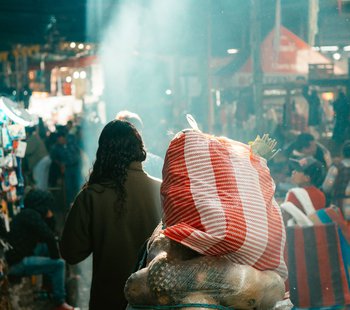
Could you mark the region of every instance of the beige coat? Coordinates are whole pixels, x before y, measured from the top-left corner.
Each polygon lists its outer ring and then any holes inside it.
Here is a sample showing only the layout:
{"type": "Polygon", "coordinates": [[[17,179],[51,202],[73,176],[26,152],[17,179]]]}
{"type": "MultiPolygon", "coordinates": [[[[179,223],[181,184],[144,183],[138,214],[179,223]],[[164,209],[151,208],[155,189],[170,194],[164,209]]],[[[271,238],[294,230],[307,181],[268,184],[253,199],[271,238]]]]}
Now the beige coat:
{"type": "Polygon", "coordinates": [[[123,292],[125,283],[135,266],[139,250],[144,242],[151,234],[161,219],[160,187],[161,181],[151,177],[142,170],[141,163],[135,162],[130,165],[125,186],[127,195],[125,208],[127,212],[121,217],[117,219],[114,203],[117,197],[115,190],[110,183],[92,185],[80,192],[74,203],[66,221],[60,245],[62,257],[70,264],[75,264],[83,260],[93,253],[93,273],[90,300],[90,309],[125,309],[126,303],[123,292]]]}

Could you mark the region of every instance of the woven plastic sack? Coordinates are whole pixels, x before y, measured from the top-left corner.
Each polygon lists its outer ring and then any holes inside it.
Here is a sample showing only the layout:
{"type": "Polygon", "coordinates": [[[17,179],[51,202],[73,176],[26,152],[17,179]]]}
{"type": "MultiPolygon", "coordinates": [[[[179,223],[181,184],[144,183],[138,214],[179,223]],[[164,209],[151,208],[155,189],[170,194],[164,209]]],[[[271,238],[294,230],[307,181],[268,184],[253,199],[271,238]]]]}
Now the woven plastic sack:
{"type": "Polygon", "coordinates": [[[265,159],[253,154],[248,145],[222,137],[216,137],[202,133],[196,130],[186,130],[179,133],[171,142],[167,152],[163,169],[163,182],[161,188],[163,203],[165,229],[164,234],[171,239],[180,243],[204,255],[223,256],[235,263],[249,265],[260,270],[275,270],[283,279],[287,279],[287,270],[283,257],[285,242],[285,231],[280,209],[274,198],[275,185],[270,175],[265,159]]]}

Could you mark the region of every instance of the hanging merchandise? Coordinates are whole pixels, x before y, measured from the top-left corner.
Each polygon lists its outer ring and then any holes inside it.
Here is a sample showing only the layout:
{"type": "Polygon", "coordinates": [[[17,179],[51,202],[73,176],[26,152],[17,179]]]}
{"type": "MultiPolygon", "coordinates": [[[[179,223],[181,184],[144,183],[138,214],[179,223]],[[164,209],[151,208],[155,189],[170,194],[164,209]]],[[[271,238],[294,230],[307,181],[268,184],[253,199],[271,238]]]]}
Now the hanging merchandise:
{"type": "Polygon", "coordinates": [[[11,141],[11,139],[9,135],[7,127],[3,127],[2,130],[2,147],[6,150],[8,151],[11,150],[12,146],[11,141]]]}
{"type": "MultiPolygon", "coordinates": [[[[0,124],[1,128],[0,133],[0,197],[1,203],[0,216],[8,221],[12,216],[18,213],[23,205],[24,183],[22,172],[22,158],[24,158],[27,144],[23,140],[26,138],[25,127],[34,124],[34,118],[23,108],[11,100],[5,97],[0,97],[0,124]]],[[[8,222],[6,228],[9,229],[8,222]]]]}
{"type": "Polygon", "coordinates": [[[21,107],[16,103],[8,98],[1,96],[0,99],[0,110],[4,113],[5,117],[5,119],[9,119],[16,124],[24,126],[28,126],[33,125],[34,121],[34,119],[32,115],[23,108],[21,107]]]}

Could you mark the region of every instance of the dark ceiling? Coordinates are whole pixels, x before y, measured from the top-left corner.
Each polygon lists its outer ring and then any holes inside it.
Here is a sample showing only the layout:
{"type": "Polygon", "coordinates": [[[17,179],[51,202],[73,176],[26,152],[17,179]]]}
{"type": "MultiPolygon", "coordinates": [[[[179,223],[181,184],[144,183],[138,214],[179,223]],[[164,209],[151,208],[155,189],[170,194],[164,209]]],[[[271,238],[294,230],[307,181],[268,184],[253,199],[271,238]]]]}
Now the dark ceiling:
{"type": "MultiPolygon", "coordinates": [[[[79,42],[92,41],[98,42],[99,37],[108,21],[113,7],[129,0],[0,0],[0,51],[9,49],[16,44],[41,44],[47,42],[50,32],[57,40],[66,41],[75,41],[79,42]],[[98,10],[100,15],[98,29],[94,36],[88,36],[87,31],[87,14],[98,10]]],[[[224,53],[226,49],[232,47],[232,42],[240,48],[244,43],[244,39],[248,37],[249,27],[249,15],[250,9],[248,0],[184,0],[191,4],[189,14],[193,20],[189,28],[190,35],[186,34],[186,46],[189,41],[195,47],[202,48],[206,42],[204,38],[207,20],[204,16],[209,12],[211,19],[211,30],[212,50],[214,54],[224,53]]],[[[337,0],[320,0],[319,39],[319,44],[350,44],[350,0],[343,0],[342,15],[337,11],[337,0]]],[[[282,23],[304,39],[307,34],[307,0],[281,0],[282,6],[282,23]]],[[[263,35],[273,28],[275,12],[275,0],[261,0],[262,8],[261,17],[263,35]]],[[[150,0],[133,0],[146,6],[153,1],[150,0]]]]}
{"type": "Polygon", "coordinates": [[[0,0],[0,50],[8,49],[9,46],[16,44],[27,44],[44,43],[48,32],[49,25],[55,20],[57,21],[57,29],[62,37],[68,40],[85,41],[85,28],[86,0],[0,0]]]}

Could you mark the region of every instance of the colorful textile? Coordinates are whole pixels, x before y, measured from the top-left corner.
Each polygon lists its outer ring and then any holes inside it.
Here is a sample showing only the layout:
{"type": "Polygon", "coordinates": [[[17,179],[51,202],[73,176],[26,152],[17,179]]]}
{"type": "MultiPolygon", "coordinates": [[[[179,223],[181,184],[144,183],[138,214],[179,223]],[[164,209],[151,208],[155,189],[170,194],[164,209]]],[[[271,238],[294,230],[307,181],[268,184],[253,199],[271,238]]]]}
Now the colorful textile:
{"type": "Polygon", "coordinates": [[[290,201],[307,215],[308,215],[318,210],[322,209],[326,207],[326,199],[324,193],[314,186],[308,186],[300,188],[293,188],[289,190],[286,196],[286,201],[290,201]],[[309,201],[311,202],[313,211],[308,208],[306,202],[309,201]],[[305,195],[299,195],[299,192],[305,192],[305,195]]]}
{"type": "Polygon", "coordinates": [[[204,255],[223,256],[236,263],[249,265],[260,270],[275,270],[285,279],[287,275],[287,271],[283,256],[285,241],[285,231],[280,209],[274,198],[275,185],[270,175],[265,159],[251,153],[250,146],[227,138],[210,136],[195,130],[187,130],[178,134],[172,141],[167,152],[163,169],[163,182],[161,188],[163,203],[165,229],[164,234],[171,239],[180,243],[204,255]]]}
{"type": "Polygon", "coordinates": [[[333,223],[329,224],[319,225],[308,227],[302,227],[296,226],[287,228],[288,262],[289,275],[290,297],[293,304],[297,307],[303,308],[316,307],[324,307],[350,304],[350,294],[342,257],[340,248],[340,244],[337,225],[333,223]]]}
{"type": "Polygon", "coordinates": [[[340,243],[342,257],[344,265],[348,283],[350,286],[350,227],[344,218],[339,208],[335,207],[331,207],[319,211],[314,214],[309,216],[310,220],[316,224],[326,224],[333,223],[337,224],[340,243]]]}

